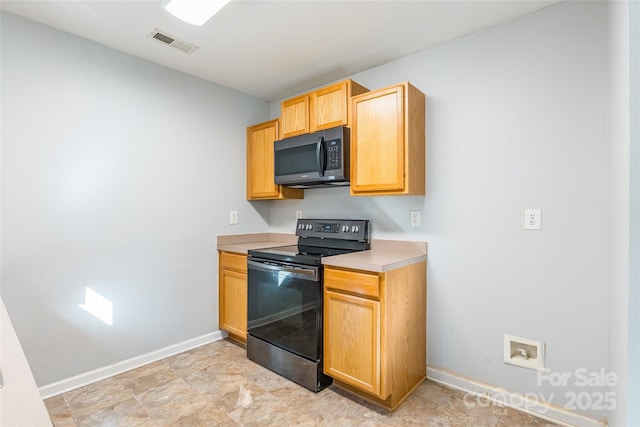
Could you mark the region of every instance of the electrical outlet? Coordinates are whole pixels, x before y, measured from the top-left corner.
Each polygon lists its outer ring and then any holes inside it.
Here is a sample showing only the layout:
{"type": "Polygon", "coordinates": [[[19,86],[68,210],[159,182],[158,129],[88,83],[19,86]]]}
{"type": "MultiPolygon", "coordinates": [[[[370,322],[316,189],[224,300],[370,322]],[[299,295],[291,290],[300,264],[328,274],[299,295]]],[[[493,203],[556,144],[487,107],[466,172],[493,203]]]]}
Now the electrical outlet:
{"type": "Polygon", "coordinates": [[[229,224],[234,225],[238,224],[238,211],[233,210],[229,212],[229,224]]]}
{"type": "Polygon", "coordinates": [[[419,210],[411,210],[410,213],[410,223],[411,227],[420,227],[421,219],[421,211],[419,210]]]}
{"type": "Polygon", "coordinates": [[[303,211],[301,210],[297,210],[296,213],[296,220],[301,219],[303,216],[303,211]]]}
{"type": "Polygon", "coordinates": [[[529,230],[541,230],[541,209],[524,209],[524,229],[529,230]]]}

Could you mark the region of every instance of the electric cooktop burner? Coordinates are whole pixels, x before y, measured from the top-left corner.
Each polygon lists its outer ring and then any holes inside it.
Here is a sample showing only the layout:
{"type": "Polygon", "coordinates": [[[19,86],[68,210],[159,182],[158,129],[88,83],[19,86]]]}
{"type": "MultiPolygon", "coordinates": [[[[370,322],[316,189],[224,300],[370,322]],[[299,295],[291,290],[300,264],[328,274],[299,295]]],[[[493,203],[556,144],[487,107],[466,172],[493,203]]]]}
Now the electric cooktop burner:
{"type": "Polygon", "coordinates": [[[255,250],[250,250],[249,254],[254,256],[286,262],[292,262],[303,263],[311,265],[321,265],[321,257],[337,255],[354,252],[354,249],[327,248],[319,247],[300,247],[297,245],[286,246],[255,250]]]}
{"type": "Polygon", "coordinates": [[[312,265],[321,265],[321,257],[330,256],[370,249],[370,240],[371,230],[369,220],[339,220],[317,219],[298,219],[296,226],[296,234],[298,238],[298,244],[294,245],[252,250],[248,252],[250,256],[271,260],[312,265]]]}

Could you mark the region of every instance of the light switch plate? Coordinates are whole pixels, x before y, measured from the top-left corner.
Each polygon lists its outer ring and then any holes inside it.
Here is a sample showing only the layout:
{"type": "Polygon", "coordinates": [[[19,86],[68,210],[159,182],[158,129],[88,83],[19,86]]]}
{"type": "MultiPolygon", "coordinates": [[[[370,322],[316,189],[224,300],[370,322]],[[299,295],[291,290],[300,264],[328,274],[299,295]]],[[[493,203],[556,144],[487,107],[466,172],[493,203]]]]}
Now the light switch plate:
{"type": "Polygon", "coordinates": [[[411,210],[410,215],[410,223],[411,227],[420,227],[421,221],[421,211],[419,210],[411,210]]]}
{"type": "Polygon", "coordinates": [[[229,224],[234,225],[238,224],[238,211],[233,210],[229,212],[229,224]]]}

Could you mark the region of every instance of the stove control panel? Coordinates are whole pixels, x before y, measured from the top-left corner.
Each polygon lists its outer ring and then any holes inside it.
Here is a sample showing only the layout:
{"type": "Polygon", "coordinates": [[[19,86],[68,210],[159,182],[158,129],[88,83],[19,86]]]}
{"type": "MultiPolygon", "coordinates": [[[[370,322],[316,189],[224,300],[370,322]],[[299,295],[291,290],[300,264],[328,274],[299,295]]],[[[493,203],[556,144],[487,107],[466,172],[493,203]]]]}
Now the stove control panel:
{"type": "Polygon", "coordinates": [[[370,224],[369,220],[342,220],[320,219],[297,219],[296,235],[300,237],[312,237],[363,241],[370,240],[370,224]]]}

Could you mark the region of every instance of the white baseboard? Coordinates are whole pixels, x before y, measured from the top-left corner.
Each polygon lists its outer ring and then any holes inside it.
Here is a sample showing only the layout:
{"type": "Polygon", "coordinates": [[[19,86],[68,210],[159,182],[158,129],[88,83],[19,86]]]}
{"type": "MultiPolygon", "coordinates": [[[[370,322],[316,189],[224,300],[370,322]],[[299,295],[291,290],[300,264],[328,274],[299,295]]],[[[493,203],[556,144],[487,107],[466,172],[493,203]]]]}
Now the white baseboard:
{"type": "Polygon", "coordinates": [[[223,331],[216,331],[175,344],[135,357],[85,373],[63,380],[40,387],[39,391],[43,399],[49,398],[125,372],[159,360],[174,355],[223,339],[227,334],[223,331]]]}
{"type": "MultiPolygon", "coordinates": [[[[605,427],[607,422],[584,416],[555,405],[545,405],[540,402],[530,400],[518,393],[509,392],[504,389],[470,379],[442,369],[427,367],[427,378],[431,380],[476,396],[483,397],[476,402],[489,402],[498,406],[507,406],[527,413],[534,416],[556,423],[569,426],[592,427],[605,427]]],[[[470,400],[471,404],[477,400],[470,400]]]]}

